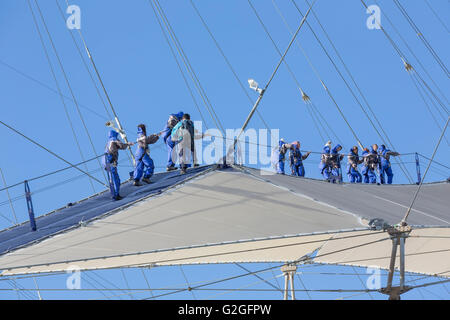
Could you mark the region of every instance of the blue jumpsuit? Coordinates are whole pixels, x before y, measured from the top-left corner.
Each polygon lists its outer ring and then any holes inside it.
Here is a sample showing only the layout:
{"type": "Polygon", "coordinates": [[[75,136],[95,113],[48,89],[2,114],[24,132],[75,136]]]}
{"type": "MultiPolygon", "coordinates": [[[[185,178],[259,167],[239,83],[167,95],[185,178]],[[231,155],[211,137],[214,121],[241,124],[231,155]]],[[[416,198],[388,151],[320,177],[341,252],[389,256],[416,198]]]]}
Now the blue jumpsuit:
{"type": "Polygon", "coordinates": [[[377,180],[376,170],[379,164],[378,156],[377,152],[373,150],[373,147],[370,152],[363,151],[362,155],[364,158],[364,164],[361,174],[362,172],[363,178],[364,176],[363,182],[366,183],[376,184],[377,180]]]}
{"type": "Polygon", "coordinates": [[[337,144],[331,151],[330,161],[331,173],[330,181],[333,183],[338,182],[342,182],[341,165],[340,163],[343,157],[343,155],[338,154],[338,148],[342,148],[341,144],[337,144]]]}
{"type": "Polygon", "coordinates": [[[303,161],[309,155],[303,156],[302,156],[301,152],[298,147],[297,145],[293,145],[293,147],[290,152],[290,164],[292,172],[292,175],[297,176],[304,177],[305,175],[305,171],[302,160],[303,161]]]}
{"type": "Polygon", "coordinates": [[[330,161],[329,162],[330,154],[330,148],[329,146],[325,146],[323,149],[323,152],[321,156],[321,161],[319,165],[320,173],[323,175],[324,179],[329,181],[331,172],[330,161]]]}
{"type": "Polygon", "coordinates": [[[104,169],[108,172],[108,177],[110,184],[110,190],[112,195],[115,200],[120,196],[120,178],[117,170],[118,154],[118,149],[127,149],[128,145],[119,141],[117,132],[112,129],[109,133],[109,140],[105,148],[105,154],[102,160],[102,165],[104,169]]]}
{"type": "Polygon", "coordinates": [[[287,151],[287,147],[285,142],[281,140],[279,142],[279,156],[277,166],[277,173],[280,174],[285,174],[285,155],[287,151]]]}
{"type": "Polygon", "coordinates": [[[350,183],[361,183],[362,181],[362,176],[360,172],[358,170],[357,165],[361,163],[363,161],[359,159],[359,158],[358,154],[354,153],[352,149],[351,148],[349,156],[348,157],[347,169],[347,173],[349,180],[350,183]],[[352,166],[352,164],[356,164],[356,168],[352,166]]]}
{"type": "Polygon", "coordinates": [[[392,184],[393,180],[393,174],[390,161],[390,156],[393,155],[398,155],[398,153],[392,151],[387,149],[384,145],[381,145],[379,152],[380,157],[379,158],[380,160],[379,167],[380,183],[383,184],[385,183],[385,173],[387,176],[387,184],[392,184]]]}
{"type": "Polygon", "coordinates": [[[133,178],[137,183],[142,177],[142,175],[145,179],[149,179],[153,175],[154,171],[154,164],[152,159],[150,158],[148,144],[153,144],[158,140],[159,136],[154,134],[147,137],[140,127],[138,129],[138,145],[135,154],[136,163],[136,167],[134,171],[133,178]]]}
{"type": "MultiPolygon", "coordinates": [[[[167,166],[168,168],[176,166],[175,165],[172,158],[172,156],[173,150],[177,142],[171,140],[170,138],[172,130],[176,124],[176,122],[174,121],[168,121],[168,122],[163,130],[163,135],[162,133],[163,140],[167,147],[168,155],[167,166]]],[[[184,112],[180,112],[176,114],[170,114],[170,116],[175,120],[176,118],[176,121],[180,121],[183,116],[184,112]]]]}

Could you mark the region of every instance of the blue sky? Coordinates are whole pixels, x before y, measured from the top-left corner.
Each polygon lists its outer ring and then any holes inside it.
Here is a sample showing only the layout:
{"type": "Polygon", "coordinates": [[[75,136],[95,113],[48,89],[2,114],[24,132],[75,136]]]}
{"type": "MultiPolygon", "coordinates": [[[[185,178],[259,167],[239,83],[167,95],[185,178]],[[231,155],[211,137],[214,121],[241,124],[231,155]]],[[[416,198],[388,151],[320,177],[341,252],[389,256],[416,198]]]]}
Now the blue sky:
{"type": "MultiPolygon", "coordinates": [[[[150,131],[157,132],[163,128],[169,113],[183,111],[190,113],[196,121],[200,118],[162,34],[148,0],[121,1],[77,0],[69,2],[81,8],[81,27],[115,108],[130,138],[134,141],[137,123],[146,123],[150,131]]],[[[366,26],[367,13],[359,0],[342,1],[318,0],[315,6],[315,11],[398,151],[402,153],[418,152],[426,156],[431,156],[440,132],[414,86],[400,59],[380,30],[369,30],[366,26]]],[[[0,8],[0,119],[31,137],[73,163],[81,161],[59,96],[44,86],[56,88],[25,0],[1,0],[0,8]]],[[[252,106],[238,84],[188,1],[162,0],[162,5],[224,128],[236,129],[241,126],[252,106]]],[[[263,86],[278,63],[279,57],[247,2],[242,0],[218,1],[203,1],[194,2],[247,89],[247,78],[254,78],[263,86]]],[[[82,112],[97,153],[103,152],[107,134],[104,122],[109,119],[84,67],[54,1],[41,1],[39,3],[82,112]]],[[[279,135],[289,141],[301,140],[302,149],[320,151],[324,142],[317,132],[296,87],[285,66],[281,66],[258,108],[270,128],[281,130],[279,135]]],[[[305,24],[296,40],[302,45],[363,144],[382,143],[305,24]]],[[[5,128],[0,127],[3,148],[0,164],[8,185],[65,167],[64,163],[5,128]]],[[[36,211],[40,214],[93,194],[88,180],[71,170],[31,183],[36,211]],[[67,179],[71,182],[54,186],[67,179]]],[[[338,135],[347,151],[356,141],[306,61],[298,47],[293,45],[286,58],[303,88],[338,135]]],[[[391,1],[378,0],[381,10],[386,13],[443,92],[448,93],[448,79],[391,1]]],[[[403,4],[441,59],[448,65],[449,40],[448,33],[424,1],[402,0],[403,4]]],[[[280,49],[284,51],[291,37],[270,0],[252,1],[280,49]]],[[[65,100],[86,160],[95,156],[73,103],[65,100]]],[[[382,12],[381,23],[434,90],[438,92],[393,30],[382,12]]],[[[278,0],[277,4],[293,29],[297,28],[300,18],[291,1],[278,0]]],[[[21,222],[27,218],[22,186],[10,190],[18,218],[21,222]]],[[[10,226],[11,212],[3,191],[0,195],[1,227],[10,226]]],[[[151,151],[158,170],[165,168],[166,149],[158,142],[151,151]]],[[[442,20],[450,14],[447,0],[428,0],[442,20]]],[[[46,36],[44,36],[64,96],[70,95],[46,36]]],[[[434,165],[427,181],[443,180],[449,176],[448,170],[434,165]]],[[[312,156],[306,163],[307,176],[318,177],[318,156],[312,156]]],[[[437,161],[448,166],[449,146],[444,139],[436,157],[437,161]]],[[[337,59],[312,15],[308,20],[338,64],[337,59]]],[[[121,174],[124,180],[130,168],[123,152],[121,174]]],[[[415,171],[413,156],[405,156],[404,160],[413,176],[415,171]]],[[[265,128],[256,115],[249,124],[249,128],[265,128]]],[[[408,182],[399,169],[394,166],[396,182],[408,182]]],[[[199,104],[209,127],[215,127],[204,106],[199,104]]],[[[297,0],[299,7],[306,13],[307,7],[303,0],[297,0]]],[[[441,127],[445,122],[431,105],[441,127]]],[[[89,170],[98,170],[95,160],[88,165],[89,170]]],[[[248,89],[251,97],[256,100],[257,94],[248,89]]],[[[101,186],[95,184],[95,191],[102,191],[101,186]]],[[[421,158],[422,174],[426,163],[421,158]]],[[[101,173],[97,171],[94,176],[101,178],[101,173]]],[[[79,44],[79,36],[72,31],[79,44]]]]}

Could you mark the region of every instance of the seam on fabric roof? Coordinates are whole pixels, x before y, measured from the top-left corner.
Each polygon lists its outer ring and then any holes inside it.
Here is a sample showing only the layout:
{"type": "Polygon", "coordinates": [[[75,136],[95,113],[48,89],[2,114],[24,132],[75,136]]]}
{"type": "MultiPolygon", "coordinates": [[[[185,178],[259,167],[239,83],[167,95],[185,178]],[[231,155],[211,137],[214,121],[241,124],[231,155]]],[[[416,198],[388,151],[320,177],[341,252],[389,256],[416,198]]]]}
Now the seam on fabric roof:
{"type": "MultiPolygon", "coordinates": [[[[56,236],[61,235],[75,229],[86,226],[96,221],[117,213],[134,206],[141,202],[151,198],[160,196],[172,191],[172,189],[177,189],[190,182],[203,177],[217,170],[217,165],[211,165],[210,167],[190,177],[187,177],[186,179],[160,190],[160,191],[153,193],[114,209],[97,216],[85,221],[74,224],[67,228],[54,233],[32,241],[25,244],[21,246],[15,247],[14,249],[5,251],[0,257],[7,255],[18,250],[27,248],[37,243],[42,242],[56,236]]],[[[85,201],[95,196],[91,196],[78,202],[85,201]]],[[[57,210],[53,210],[51,213],[57,212],[57,210]]],[[[127,181],[123,183],[129,183],[128,179],[127,181]]],[[[107,192],[107,190],[103,192],[107,192]]],[[[49,213],[45,215],[49,215],[49,213]]]]}
{"type": "MultiPolygon", "coordinates": [[[[239,240],[232,242],[222,242],[206,244],[177,247],[172,248],[156,249],[147,251],[131,253],[111,255],[112,256],[102,256],[98,257],[63,261],[48,263],[44,263],[32,265],[24,266],[5,267],[1,270],[5,271],[14,269],[27,268],[58,264],[66,264],[81,261],[88,261],[106,259],[121,257],[156,253],[201,248],[225,245],[226,244],[238,244],[268,240],[275,240],[307,236],[316,235],[321,235],[338,234],[351,232],[368,231],[367,233],[350,236],[336,239],[339,240],[356,237],[370,236],[385,233],[382,231],[375,231],[368,228],[357,228],[353,229],[348,229],[329,231],[324,232],[306,233],[289,236],[279,236],[275,238],[267,238],[255,240],[239,240]]],[[[227,252],[218,254],[219,256],[224,254],[227,252]]],[[[315,241],[319,242],[319,240],[313,240],[315,241]]]]}
{"type": "MultiPolygon", "coordinates": [[[[450,222],[443,219],[439,218],[427,213],[417,209],[413,209],[413,207],[411,210],[426,216],[446,223],[450,225],[450,222]]],[[[404,205],[401,204],[391,200],[380,197],[379,196],[373,195],[374,197],[378,199],[383,200],[402,207],[406,209],[408,209],[408,206],[404,205]]]]}
{"type": "MultiPolygon", "coordinates": [[[[257,176],[245,167],[240,168],[238,165],[237,168],[255,178],[260,179],[264,181],[274,185],[278,187],[291,192],[295,194],[303,196],[306,198],[331,207],[352,215],[359,219],[360,224],[365,225],[362,220],[367,220],[368,222],[372,218],[364,216],[360,214],[353,213],[343,209],[329,205],[329,204],[302,194],[295,191],[286,187],[280,186],[273,182],[264,178],[257,176]]],[[[361,192],[386,201],[392,201],[377,196],[372,194],[365,190],[360,188],[353,188],[352,191],[361,192]]],[[[431,218],[450,224],[450,222],[428,214],[421,212],[416,209],[411,209],[417,211],[431,218]]],[[[284,177],[289,177],[295,179],[306,179],[316,181],[320,181],[324,183],[329,184],[330,183],[310,178],[304,178],[294,177],[287,175],[284,177]]],[[[436,182],[425,184],[429,186],[434,185],[446,184],[449,183],[444,181],[442,182],[436,182]]],[[[408,184],[399,185],[385,185],[388,187],[405,186],[409,186],[413,187],[416,185],[408,184]]],[[[347,183],[342,186],[344,187],[348,187],[352,185],[352,184],[347,183]]],[[[393,203],[398,205],[397,203],[393,202],[393,203]]],[[[375,185],[373,186],[380,187],[375,185]]]]}
{"type": "MultiPolygon", "coordinates": [[[[322,179],[313,178],[307,177],[301,177],[293,176],[285,173],[284,177],[286,177],[290,179],[294,179],[307,180],[325,184],[329,185],[330,183],[322,179]]],[[[274,171],[264,170],[264,168],[256,168],[233,164],[235,165],[231,165],[236,168],[241,170],[241,168],[248,170],[252,170],[263,171],[269,173],[268,175],[277,175],[274,171]]],[[[384,183],[383,187],[392,188],[398,186],[409,186],[413,187],[418,185],[414,184],[393,184],[389,185],[384,183]]],[[[429,185],[448,184],[447,180],[441,180],[443,181],[439,181],[423,183],[422,185],[429,185]]],[[[340,185],[344,187],[352,186],[356,185],[355,184],[347,182],[342,182],[340,185]]],[[[371,187],[381,187],[376,184],[363,184],[364,186],[371,187]]]]}
{"type": "Polygon", "coordinates": [[[273,182],[259,177],[250,172],[243,167],[242,169],[239,168],[243,173],[252,177],[255,179],[268,183],[276,187],[289,192],[295,195],[320,204],[330,208],[335,209],[345,214],[350,215],[357,219],[358,223],[363,226],[367,226],[368,225],[362,221],[365,220],[369,220],[359,215],[343,209],[336,207],[324,202],[318,200],[311,197],[298,192],[283,186],[278,185],[273,182]]]}
{"type": "MultiPolygon", "coordinates": [[[[367,265],[363,265],[350,263],[341,264],[337,263],[317,262],[313,262],[313,263],[318,265],[335,266],[352,266],[362,268],[367,268],[367,265]]],[[[406,271],[404,272],[420,275],[445,278],[450,278],[450,273],[448,276],[444,275],[429,273],[413,271],[406,271]]],[[[379,267],[379,269],[389,271],[389,268],[379,267]]],[[[399,271],[397,267],[396,269],[394,270],[399,271]]],[[[448,272],[450,271],[445,271],[442,273],[448,272]]]]}
{"type": "MultiPolygon", "coordinates": [[[[387,199],[384,198],[368,192],[366,190],[358,189],[355,188],[356,191],[367,194],[378,199],[386,201],[391,203],[405,208],[405,209],[409,208],[405,205],[403,205],[394,201],[387,199]]],[[[444,222],[450,225],[450,222],[426,213],[416,209],[411,209],[430,218],[444,222]]],[[[371,218],[364,217],[364,218],[368,220],[371,218]]]]}

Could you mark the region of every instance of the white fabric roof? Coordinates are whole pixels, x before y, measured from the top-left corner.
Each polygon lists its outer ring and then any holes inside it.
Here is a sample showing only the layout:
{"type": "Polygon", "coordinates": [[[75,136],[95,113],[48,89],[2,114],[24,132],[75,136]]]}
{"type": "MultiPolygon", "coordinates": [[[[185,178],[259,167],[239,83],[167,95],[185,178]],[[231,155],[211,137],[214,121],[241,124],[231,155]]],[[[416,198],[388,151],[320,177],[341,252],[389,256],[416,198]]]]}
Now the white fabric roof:
{"type": "MultiPolygon", "coordinates": [[[[4,275],[64,271],[75,265],[83,270],[137,266],[203,263],[260,262],[286,262],[295,261],[319,249],[315,261],[323,263],[336,263],[366,266],[375,264],[386,269],[386,258],[390,255],[391,242],[386,232],[368,230],[366,222],[359,217],[357,212],[344,211],[324,202],[318,201],[290,187],[291,191],[255,176],[235,170],[227,170],[208,173],[159,196],[145,199],[119,212],[93,221],[87,225],[57,235],[48,239],[0,256],[0,268],[4,275]],[[371,245],[366,244],[375,240],[383,240],[371,245]]],[[[427,274],[449,275],[450,257],[446,247],[450,247],[450,228],[415,229],[412,234],[421,238],[410,237],[407,241],[407,270],[427,274]],[[439,238],[426,238],[433,234],[439,238]]]]}

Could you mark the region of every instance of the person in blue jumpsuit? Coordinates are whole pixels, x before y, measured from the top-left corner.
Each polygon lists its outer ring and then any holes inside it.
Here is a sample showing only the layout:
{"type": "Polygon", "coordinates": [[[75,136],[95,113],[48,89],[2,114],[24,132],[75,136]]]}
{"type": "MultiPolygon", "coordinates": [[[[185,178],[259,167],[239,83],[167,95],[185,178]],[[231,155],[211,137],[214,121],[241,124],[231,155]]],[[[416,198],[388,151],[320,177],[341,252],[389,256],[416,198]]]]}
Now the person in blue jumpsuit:
{"type": "Polygon", "coordinates": [[[134,184],[136,186],[141,186],[140,179],[148,184],[151,183],[150,179],[154,172],[154,164],[152,160],[149,155],[149,149],[148,145],[153,144],[158,140],[161,133],[147,136],[146,132],[146,128],[144,124],[140,124],[138,127],[138,136],[137,143],[138,145],[135,154],[136,165],[133,176],[134,184]]]}
{"type": "Polygon", "coordinates": [[[279,150],[278,148],[279,153],[277,167],[277,174],[285,174],[285,157],[288,150],[292,147],[291,144],[285,143],[286,142],[282,139],[280,139],[279,142],[279,150]]]}
{"type": "Polygon", "coordinates": [[[122,198],[120,195],[120,178],[117,170],[118,158],[118,150],[123,150],[134,144],[132,142],[126,143],[121,142],[118,138],[118,133],[114,130],[109,131],[109,139],[107,144],[105,148],[105,154],[102,160],[102,165],[104,169],[108,172],[108,176],[110,185],[110,189],[112,196],[114,200],[121,200],[122,198]]]}
{"type": "Polygon", "coordinates": [[[386,182],[385,177],[385,173],[387,176],[387,184],[392,184],[393,180],[393,174],[390,161],[390,156],[398,156],[399,154],[398,152],[392,151],[386,148],[385,145],[381,145],[378,153],[380,162],[379,163],[379,167],[380,183],[383,184],[386,182]]]}
{"type": "Polygon", "coordinates": [[[303,156],[300,150],[300,146],[301,146],[299,141],[294,141],[296,142],[291,143],[290,156],[290,161],[291,171],[293,176],[297,176],[304,177],[305,175],[305,170],[303,164],[303,160],[304,160],[309,156],[311,152],[308,152],[304,155],[303,156]]]}
{"type": "Polygon", "coordinates": [[[342,182],[341,163],[341,162],[343,158],[345,156],[338,153],[342,150],[342,146],[338,143],[331,151],[329,160],[330,162],[331,171],[330,182],[335,183],[340,183],[342,182]]]}
{"type": "Polygon", "coordinates": [[[369,153],[369,149],[365,149],[362,155],[364,159],[363,164],[362,174],[363,176],[363,182],[365,183],[369,183],[373,184],[377,183],[377,176],[376,172],[378,169],[379,164],[378,149],[378,145],[374,144],[369,153]]]}
{"type": "Polygon", "coordinates": [[[360,172],[358,170],[358,165],[362,163],[364,159],[360,159],[359,155],[358,154],[358,146],[354,146],[350,149],[350,153],[347,157],[348,161],[347,166],[347,173],[349,180],[350,183],[361,183],[362,181],[362,176],[360,172]]]}
{"type": "Polygon", "coordinates": [[[172,130],[175,126],[182,118],[184,114],[184,113],[180,111],[179,113],[174,114],[170,114],[166,125],[162,132],[162,134],[163,140],[167,147],[168,154],[167,167],[167,171],[176,170],[175,164],[174,163],[172,157],[174,150],[175,144],[176,146],[177,141],[172,141],[170,137],[172,132],[172,130]]]}
{"type": "Polygon", "coordinates": [[[331,154],[331,141],[328,141],[324,147],[323,152],[321,156],[321,161],[319,165],[320,172],[323,176],[325,180],[330,181],[331,169],[331,164],[330,160],[331,154]]]}

